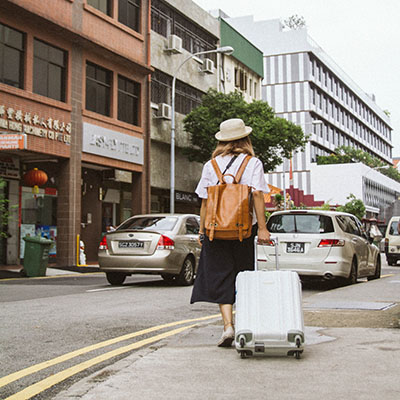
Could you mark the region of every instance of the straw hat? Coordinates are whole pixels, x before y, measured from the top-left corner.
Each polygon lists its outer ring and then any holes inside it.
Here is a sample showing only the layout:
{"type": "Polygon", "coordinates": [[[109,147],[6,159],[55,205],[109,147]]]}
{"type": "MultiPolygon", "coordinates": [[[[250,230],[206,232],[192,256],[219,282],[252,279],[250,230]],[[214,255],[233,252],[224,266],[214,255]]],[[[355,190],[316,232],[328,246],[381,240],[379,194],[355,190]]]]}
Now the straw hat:
{"type": "Polygon", "coordinates": [[[232,118],[234,119],[230,119],[223,121],[220,125],[220,131],[215,134],[216,139],[219,141],[232,141],[243,138],[247,136],[252,132],[252,128],[245,125],[242,119],[236,118],[232,118]]]}

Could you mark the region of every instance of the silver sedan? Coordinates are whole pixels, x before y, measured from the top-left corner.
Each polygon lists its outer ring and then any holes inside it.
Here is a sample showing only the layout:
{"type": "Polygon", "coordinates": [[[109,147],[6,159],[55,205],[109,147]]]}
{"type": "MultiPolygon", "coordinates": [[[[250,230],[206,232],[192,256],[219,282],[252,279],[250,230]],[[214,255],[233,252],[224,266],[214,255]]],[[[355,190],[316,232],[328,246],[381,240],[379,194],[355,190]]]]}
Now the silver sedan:
{"type": "Polygon", "coordinates": [[[199,223],[199,216],[192,214],[147,214],[133,216],[122,223],[115,231],[107,233],[103,238],[99,246],[98,259],[100,270],[106,273],[107,281],[113,285],[121,285],[129,274],[160,274],[167,282],[176,282],[182,285],[192,285],[196,274],[201,247],[198,241],[199,223]]]}

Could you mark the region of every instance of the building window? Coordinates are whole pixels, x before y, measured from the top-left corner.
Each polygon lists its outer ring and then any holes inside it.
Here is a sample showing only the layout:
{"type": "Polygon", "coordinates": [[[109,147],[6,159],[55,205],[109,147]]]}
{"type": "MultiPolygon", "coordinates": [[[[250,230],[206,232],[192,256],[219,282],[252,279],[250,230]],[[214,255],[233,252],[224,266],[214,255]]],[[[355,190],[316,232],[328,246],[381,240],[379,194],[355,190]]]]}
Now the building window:
{"type": "Polygon", "coordinates": [[[60,101],[65,101],[66,83],[66,52],[60,49],[36,39],[34,41],[34,54],[33,77],[33,91],[38,94],[60,101]]]}
{"type": "MultiPolygon", "coordinates": [[[[192,53],[211,50],[215,48],[217,44],[216,38],[191,20],[187,18],[166,3],[159,0],[151,0],[151,29],[156,32],[165,37],[173,33],[182,39],[182,47],[186,50],[192,53]]],[[[215,63],[216,61],[215,54],[209,54],[207,57],[211,58],[215,63]]]]}
{"type": "Polygon", "coordinates": [[[140,16],[141,0],[119,0],[118,17],[118,21],[127,26],[138,32],[140,31],[140,16]]]}
{"type": "Polygon", "coordinates": [[[111,16],[111,0],[87,0],[87,3],[93,7],[99,10],[105,14],[111,16]]]}
{"type": "Polygon", "coordinates": [[[316,105],[316,101],[315,90],[313,89],[311,89],[311,101],[313,105],[316,105]]]}
{"type": "Polygon", "coordinates": [[[119,75],[118,78],[118,119],[125,122],[135,125],[138,125],[139,116],[140,92],[140,84],[119,75]]]}
{"type": "Polygon", "coordinates": [[[23,88],[24,76],[23,72],[24,58],[24,34],[18,31],[1,24],[0,25],[0,82],[19,88],[23,88]]]}
{"type": "Polygon", "coordinates": [[[247,81],[248,81],[247,77],[247,73],[245,73],[242,69],[238,68],[235,68],[235,87],[236,87],[244,91],[248,90],[247,89],[247,81]]]}
{"type": "Polygon", "coordinates": [[[110,116],[110,102],[111,86],[112,72],[89,62],[87,62],[86,69],[86,109],[106,116],[110,116]]]}
{"type": "Polygon", "coordinates": [[[165,74],[157,70],[152,73],[151,80],[151,102],[156,104],[163,103],[169,104],[171,100],[171,96],[172,78],[165,74]]]}
{"type": "MultiPolygon", "coordinates": [[[[182,114],[188,114],[201,103],[201,99],[204,93],[180,81],[176,81],[175,111],[182,114]]],[[[163,103],[169,104],[171,100],[172,77],[160,71],[157,70],[152,73],[151,88],[151,101],[156,104],[163,103]]]]}
{"type": "Polygon", "coordinates": [[[180,113],[185,115],[188,114],[195,108],[201,104],[201,99],[204,93],[180,81],[176,81],[176,91],[175,108],[176,112],[180,113]]]}

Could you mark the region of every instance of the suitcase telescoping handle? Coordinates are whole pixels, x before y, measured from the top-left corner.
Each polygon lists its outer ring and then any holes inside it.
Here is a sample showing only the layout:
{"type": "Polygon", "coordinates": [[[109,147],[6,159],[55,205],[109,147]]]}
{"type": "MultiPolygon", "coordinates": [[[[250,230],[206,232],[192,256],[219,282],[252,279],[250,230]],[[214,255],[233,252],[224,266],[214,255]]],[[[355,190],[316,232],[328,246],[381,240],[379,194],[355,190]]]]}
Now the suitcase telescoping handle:
{"type": "Polygon", "coordinates": [[[263,250],[265,256],[267,259],[267,255],[265,253],[265,247],[273,245],[275,250],[275,262],[276,270],[279,270],[278,246],[279,242],[278,237],[271,237],[270,239],[270,243],[267,245],[258,244],[258,236],[255,236],[254,243],[254,270],[257,271],[258,269],[258,264],[257,259],[258,261],[257,252],[258,246],[261,246],[263,250]]]}

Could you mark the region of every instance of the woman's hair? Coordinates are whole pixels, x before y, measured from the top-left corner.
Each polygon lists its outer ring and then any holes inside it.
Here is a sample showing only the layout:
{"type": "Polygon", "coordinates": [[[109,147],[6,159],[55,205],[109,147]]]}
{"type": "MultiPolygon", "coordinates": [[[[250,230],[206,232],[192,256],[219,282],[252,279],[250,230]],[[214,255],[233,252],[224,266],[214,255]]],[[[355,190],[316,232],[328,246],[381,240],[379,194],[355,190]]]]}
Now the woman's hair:
{"type": "Polygon", "coordinates": [[[237,140],[225,142],[218,142],[217,146],[212,154],[212,159],[219,155],[223,156],[228,155],[238,155],[242,153],[250,155],[255,156],[254,150],[249,136],[237,140]]]}

